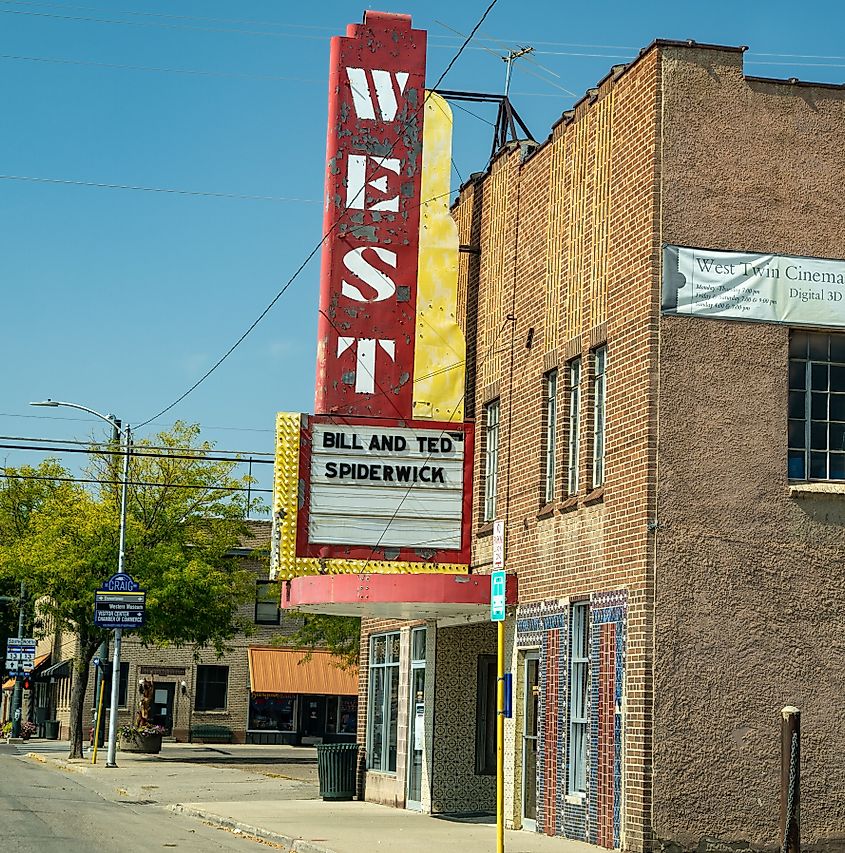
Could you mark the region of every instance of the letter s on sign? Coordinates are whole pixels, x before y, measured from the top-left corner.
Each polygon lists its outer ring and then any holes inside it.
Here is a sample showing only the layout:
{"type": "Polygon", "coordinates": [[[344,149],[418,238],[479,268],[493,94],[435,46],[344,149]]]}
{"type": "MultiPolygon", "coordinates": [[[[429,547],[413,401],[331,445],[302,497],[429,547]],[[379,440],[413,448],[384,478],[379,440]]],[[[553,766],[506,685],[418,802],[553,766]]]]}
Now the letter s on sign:
{"type": "Polygon", "coordinates": [[[374,267],[363,257],[363,253],[368,250],[372,251],[385,263],[395,269],[397,262],[397,257],[395,252],[379,247],[359,247],[351,250],[344,255],[343,260],[344,266],[351,272],[372,288],[376,293],[375,297],[367,298],[357,286],[346,281],[342,281],[341,293],[345,296],[358,302],[379,302],[390,298],[396,293],[396,285],[392,279],[384,273],[374,267]]]}

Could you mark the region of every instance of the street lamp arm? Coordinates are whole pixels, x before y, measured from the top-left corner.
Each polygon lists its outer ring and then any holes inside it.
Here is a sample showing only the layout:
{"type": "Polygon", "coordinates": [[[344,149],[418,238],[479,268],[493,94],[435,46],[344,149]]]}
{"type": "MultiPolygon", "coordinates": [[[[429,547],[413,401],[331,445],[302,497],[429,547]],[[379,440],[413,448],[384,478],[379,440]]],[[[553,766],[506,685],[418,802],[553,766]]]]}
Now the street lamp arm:
{"type": "Polygon", "coordinates": [[[49,399],[44,401],[32,402],[29,404],[33,406],[52,407],[67,407],[76,409],[91,414],[110,424],[111,426],[119,431],[122,425],[113,416],[105,415],[81,404],[63,401],[54,401],[49,399]]]}

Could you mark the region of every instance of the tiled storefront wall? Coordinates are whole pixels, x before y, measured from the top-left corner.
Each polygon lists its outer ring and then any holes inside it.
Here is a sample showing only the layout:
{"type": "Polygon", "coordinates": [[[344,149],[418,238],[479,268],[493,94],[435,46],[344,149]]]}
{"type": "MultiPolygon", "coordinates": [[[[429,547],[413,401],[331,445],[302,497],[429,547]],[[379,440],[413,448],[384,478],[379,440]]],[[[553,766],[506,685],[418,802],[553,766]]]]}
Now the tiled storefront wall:
{"type": "Polygon", "coordinates": [[[478,663],[478,655],[495,655],[497,645],[495,624],[487,622],[461,627],[437,628],[435,670],[436,674],[432,766],[432,813],[494,812],[496,799],[495,775],[477,775],[475,769],[478,663]]]}
{"type": "MultiPolygon", "coordinates": [[[[596,593],[590,597],[590,660],[588,702],[589,737],[587,769],[587,797],[582,800],[567,796],[568,791],[570,699],[568,686],[570,667],[569,643],[570,607],[566,602],[555,600],[520,606],[517,611],[516,646],[519,650],[539,649],[539,710],[537,766],[537,831],[615,848],[620,846],[622,790],[622,712],[624,699],[625,647],[627,593],[596,593]]],[[[520,714],[517,722],[524,731],[524,716],[520,714]]]]}

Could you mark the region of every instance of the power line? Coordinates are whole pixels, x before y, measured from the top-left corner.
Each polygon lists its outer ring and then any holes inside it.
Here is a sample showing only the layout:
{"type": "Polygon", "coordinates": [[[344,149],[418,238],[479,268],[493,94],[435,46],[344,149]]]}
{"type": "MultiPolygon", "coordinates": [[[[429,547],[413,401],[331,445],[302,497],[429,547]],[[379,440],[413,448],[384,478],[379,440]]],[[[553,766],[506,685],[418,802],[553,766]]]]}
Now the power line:
{"type": "MultiPolygon", "coordinates": [[[[235,342],[192,386],[167,406],[151,418],[137,425],[136,429],[146,425],[171,409],[184,399],[213,373],[246,338],[294,282],[302,271],[338,226],[349,209],[348,205],[332,227],[316,244],[287,282],[255,320],[235,342]]],[[[432,90],[436,90],[463,52],[498,0],[492,0],[487,7],[479,20],[433,86],[429,90],[421,105],[411,115],[405,123],[406,129],[410,122],[425,106],[432,90]]],[[[384,156],[389,156],[399,141],[398,136],[384,156]]],[[[363,192],[363,187],[358,193],[363,192]]]]}
{"type": "MultiPolygon", "coordinates": [[[[229,457],[206,455],[201,450],[193,454],[185,454],[150,452],[138,451],[134,445],[131,453],[131,457],[144,457],[160,459],[174,459],[198,461],[213,461],[230,462],[234,464],[274,464],[274,459],[252,458],[234,459],[229,457]]],[[[78,453],[90,455],[108,455],[122,457],[126,455],[126,451],[109,449],[104,447],[90,448],[51,446],[30,446],[19,444],[0,443],[0,449],[22,450],[27,451],[66,453],[78,453]]]]}
{"type": "MultiPolygon", "coordinates": [[[[90,423],[92,422],[90,418],[28,414],[0,412],[0,417],[28,419],[49,420],[90,423]]],[[[275,431],[270,428],[253,428],[218,426],[208,425],[203,428],[212,431],[227,431],[272,433],[275,431]]],[[[163,426],[169,429],[174,427],[176,423],[164,423],[158,422],[158,426],[163,426]]],[[[153,420],[150,424],[157,423],[153,420]]]]}
{"type": "Polygon", "coordinates": [[[57,178],[0,174],[0,179],[7,180],[54,184],[84,186],[89,187],[138,191],[193,196],[248,200],[296,203],[308,203],[319,204],[320,200],[291,197],[286,197],[229,193],[136,185],[99,182],[57,178]]]}
{"type": "Polygon", "coordinates": [[[208,69],[192,69],[168,67],[147,66],[113,63],[107,63],[88,60],[79,60],[63,58],[30,56],[10,54],[0,54],[0,59],[8,60],[34,62],[80,66],[88,66],[103,69],[134,70],[138,71],[189,75],[261,80],[270,81],[288,81],[308,83],[325,83],[325,80],[317,78],[306,78],[291,76],[219,71],[208,69]]]}
{"type": "MultiPolygon", "coordinates": [[[[130,486],[153,487],[158,487],[174,489],[188,489],[212,491],[249,492],[255,492],[272,493],[272,489],[268,489],[253,487],[215,486],[191,484],[182,484],[136,481],[129,480],[126,484],[130,486]]],[[[81,483],[118,486],[123,484],[123,481],[107,480],[100,480],[95,478],[63,477],[36,475],[10,474],[5,473],[5,467],[0,474],[0,478],[11,480],[27,480],[81,483]]]]}
{"type": "MultiPolygon", "coordinates": [[[[133,444],[133,447],[139,447],[145,450],[179,451],[192,452],[215,452],[221,454],[252,456],[274,456],[273,452],[263,451],[217,450],[213,447],[206,450],[202,448],[156,445],[145,444],[133,444]]],[[[63,445],[70,445],[97,448],[104,446],[104,443],[92,441],[84,441],[73,439],[57,439],[38,437],[4,436],[0,434],[0,441],[59,443],[63,445]]]]}

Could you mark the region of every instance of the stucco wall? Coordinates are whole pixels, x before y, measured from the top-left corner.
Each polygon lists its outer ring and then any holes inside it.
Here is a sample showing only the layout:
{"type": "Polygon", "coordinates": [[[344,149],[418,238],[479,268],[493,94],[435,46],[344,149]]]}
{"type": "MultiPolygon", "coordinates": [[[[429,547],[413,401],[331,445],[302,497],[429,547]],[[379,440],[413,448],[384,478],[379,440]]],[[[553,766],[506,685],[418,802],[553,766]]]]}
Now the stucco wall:
{"type": "MultiPolygon", "coordinates": [[[[656,545],[654,763],[654,829],[656,837],[691,850],[706,836],[776,848],[780,762],[779,709],[791,703],[803,709],[802,804],[802,849],[845,850],[845,732],[842,725],[845,587],[841,565],[845,554],[845,495],[796,499],[788,490],[786,456],[788,327],[668,316],[660,322],[658,493],[656,545]]],[[[740,53],[668,50],[661,61],[664,99],[662,238],[665,242],[713,248],[839,257],[845,255],[841,179],[845,171],[845,92],[744,80],[740,53]]]]}

